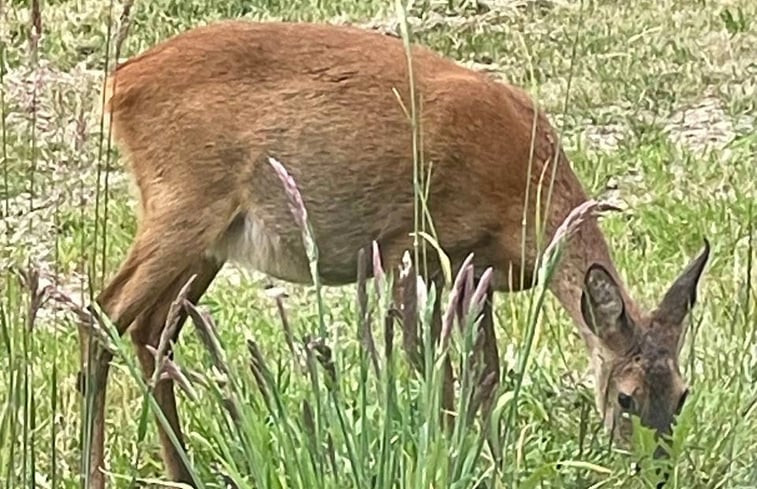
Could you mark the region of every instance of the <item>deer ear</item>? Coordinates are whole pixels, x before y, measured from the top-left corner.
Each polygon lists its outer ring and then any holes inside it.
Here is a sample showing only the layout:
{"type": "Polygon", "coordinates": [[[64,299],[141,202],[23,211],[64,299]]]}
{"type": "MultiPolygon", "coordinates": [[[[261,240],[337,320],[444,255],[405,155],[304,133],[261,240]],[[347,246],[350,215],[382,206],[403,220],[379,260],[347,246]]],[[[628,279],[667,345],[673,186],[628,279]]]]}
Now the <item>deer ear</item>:
{"type": "Polygon", "coordinates": [[[709,257],[710,247],[709,242],[705,239],[703,249],[696,258],[691,261],[684,270],[668,289],[658,307],[653,314],[654,318],[661,323],[671,325],[678,326],[682,324],[686,316],[696,301],[696,293],[699,280],[709,257]]]}
{"type": "Polygon", "coordinates": [[[588,269],[585,276],[581,301],[581,310],[585,323],[594,334],[607,346],[616,351],[620,351],[633,335],[634,329],[626,314],[625,306],[620,288],[609,272],[602,266],[598,264],[592,264],[588,269]]]}

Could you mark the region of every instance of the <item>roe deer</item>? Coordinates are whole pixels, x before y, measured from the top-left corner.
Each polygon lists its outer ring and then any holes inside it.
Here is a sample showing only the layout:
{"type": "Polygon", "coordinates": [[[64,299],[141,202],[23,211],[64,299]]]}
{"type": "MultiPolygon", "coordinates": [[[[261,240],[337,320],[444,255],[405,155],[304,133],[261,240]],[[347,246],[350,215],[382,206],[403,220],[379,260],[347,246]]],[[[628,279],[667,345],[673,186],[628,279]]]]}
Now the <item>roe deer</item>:
{"type": "MultiPolygon", "coordinates": [[[[193,274],[189,300],[197,302],[226,260],[240,261],[279,279],[304,284],[312,281],[299,229],[291,215],[282,186],[267,160],[270,156],[284,163],[301,190],[319,249],[321,278],[326,286],[354,282],[358,250],[377,241],[386,265],[394,269],[412,243],[414,207],[412,131],[399,98],[409,104],[409,76],[402,40],[357,28],[303,23],[226,21],[187,31],[161,43],[117,67],[108,79],[106,99],[116,141],[128,161],[140,195],[138,230],[124,263],[95,300],[122,334],[129,329],[145,374],[150,377],[155,364],[148,347],[157,343],[172,299],[193,274]]],[[[538,257],[535,213],[542,215],[548,240],[572,209],[588,200],[544,113],[522,89],[496,82],[417,45],[412,50],[424,159],[433,164],[428,202],[440,243],[455,268],[473,251],[475,269],[494,268],[493,290],[512,291],[530,287],[538,257]],[[546,186],[552,171],[555,177],[549,207],[536,197],[538,186],[546,186]],[[514,285],[509,276],[526,278],[514,285]]],[[[629,434],[628,412],[662,435],[667,433],[688,392],[677,361],[683,322],[695,300],[696,287],[708,257],[709,245],[687,266],[652,312],[645,312],[630,298],[619,276],[595,217],[584,221],[566,245],[550,288],[576,325],[589,351],[596,380],[596,403],[607,427],[629,434]]],[[[83,365],[89,363],[94,411],[90,464],[92,487],[103,488],[104,402],[111,353],[97,345],[89,357],[83,350],[83,365]]],[[[171,380],[162,380],[154,393],[178,439],[182,439],[171,380]]],[[[164,461],[171,479],[191,483],[189,474],[163,429],[159,427],[164,461]]],[[[484,336],[496,355],[494,332],[488,323],[484,336]]]]}

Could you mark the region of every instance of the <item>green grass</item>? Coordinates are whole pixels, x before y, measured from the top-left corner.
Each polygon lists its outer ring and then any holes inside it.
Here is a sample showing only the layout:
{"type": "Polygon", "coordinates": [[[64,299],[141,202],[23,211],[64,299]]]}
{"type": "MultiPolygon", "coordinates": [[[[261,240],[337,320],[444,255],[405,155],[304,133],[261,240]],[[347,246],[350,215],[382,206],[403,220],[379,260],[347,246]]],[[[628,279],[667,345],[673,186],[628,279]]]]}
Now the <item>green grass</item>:
{"type": "MultiPolygon", "coordinates": [[[[695,335],[689,335],[682,362],[693,389],[677,432],[681,438],[669,487],[742,488],[757,486],[757,304],[754,244],[757,194],[756,76],[757,72],[757,4],[751,1],[517,2],[451,0],[415,2],[409,18],[415,40],[530,90],[559,128],[572,164],[592,196],[613,196],[629,209],[602,222],[618,265],[638,301],[652,306],[706,235],[714,246],[694,314],[695,335]]],[[[550,297],[545,305],[521,390],[501,472],[475,426],[448,439],[429,421],[435,402],[428,387],[439,381],[411,375],[399,347],[377,377],[367,367],[357,338],[358,316],[354,286],[324,290],[325,318],[338,377],[332,396],[322,384],[314,391],[309,373],[294,369],[274,302],[262,293],[268,278],[227,268],[200,303],[214,318],[233,382],[221,388],[195,381],[196,401],[180,394],[180,408],[194,466],[207,487],[221,487],[220,473],[235,478],[240,487],[368,487],[373,474],[378,487],[390,487],[380,474],[393,474],[392,488],[475,487],[480,478],[492,487],[655,487],[649,469],[636,474],[635,464],[646,448],[630,454],[612,445],[600,425],[586,378],[587,356],[573,325],[550,297]],[[265,407],[249,367],[248,337],[256,341],[272,375],[281,410],[265,407]],[[310,432],[302,412],[305,401],[313,409],[322,402],[318,428],[310,432]],[[224,407],[224,397],[237,403],[243,422],[236,425],[224,407]]],[[[38,268],[82,303],[118,265],[134,232],[133,201],[115,151],[108,169],[96,111],[100,81],[118,29],[121,6],[93,0],[44,1],[38,61],[33,63],[30,42],[30,2],[12,1],[1,14],[4,110],[0,178],[4,238],[0,241],[0,363],[4,369],[0,390],[0,478],[8,488],[29,484],[32,476],[39,487],[78,487],[81,400],[75,388],[79,361],[75,318],[47,302],[29,322],[30,294],[9,267],[38,268]],[[108,214],[94,229],[95,205],[107,196],[108,214]]],[[[127,57],[178,31],[223,17],[278,18],[378,24],[398,30],[392,4],[372,0],[224,1],[160,0],[135,3],[122,55],[127,57]]],[[[153,479],[163,476],[153,420],[140,432],[144,395],[121,358],[112,371],[109,393],[107,458],[116,486],[127,486],[130,476],[153,479]]],[[[526,304],[534,298],[527,294],[496,297],[496,328],[506,373],[499,401],[504,420],[530,327],[526,304]]],[[[319,317],[314,289],[280,284],[287,292],[286,309],[296,337],[317,333],[319,317]]],[[[210,372],[211,358],[188,323],[175,359],[186,370],[210,372]]],[[[380,305],[371,294],[376,344],[383,345],[380,305]]]]}

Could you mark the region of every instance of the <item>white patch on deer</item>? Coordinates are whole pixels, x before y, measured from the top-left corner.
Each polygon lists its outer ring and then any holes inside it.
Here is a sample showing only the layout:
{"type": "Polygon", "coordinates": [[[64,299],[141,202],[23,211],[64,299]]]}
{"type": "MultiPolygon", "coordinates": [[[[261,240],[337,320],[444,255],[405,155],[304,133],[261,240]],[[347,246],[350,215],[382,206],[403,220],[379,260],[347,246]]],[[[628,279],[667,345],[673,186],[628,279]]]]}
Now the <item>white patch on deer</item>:
{"type": "Polygon", "coordinates": [[[221,240],[208,254],[219,260],[235,262],[243,266],[289,282],[308,284],[312,282],[305,256],[294,256],[292,250],[284,246],[282,238],[274,231],[274,227],[266,224],[261,220],[250,213],[246,213],[237,217],[221,240]]]}

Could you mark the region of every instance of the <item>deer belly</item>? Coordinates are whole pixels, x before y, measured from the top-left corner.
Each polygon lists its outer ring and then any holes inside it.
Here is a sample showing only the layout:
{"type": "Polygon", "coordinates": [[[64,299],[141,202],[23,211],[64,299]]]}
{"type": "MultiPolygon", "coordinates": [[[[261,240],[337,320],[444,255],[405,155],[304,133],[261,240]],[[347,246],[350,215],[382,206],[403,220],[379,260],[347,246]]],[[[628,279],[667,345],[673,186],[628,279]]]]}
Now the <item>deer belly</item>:
{"type": "Polygon", "coordinates": [[[233,221],[221,239],[210,253],[213,257],[222,261],[231,261],[252,269],[289,282],[307,284],[312,282],[307,258],[304,252],[300,233],[282,233],[276,226],[266,222],[251,213],[241,213],[233,221]]]}

